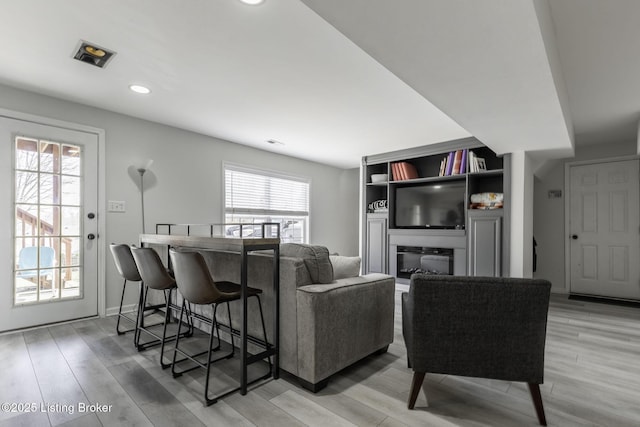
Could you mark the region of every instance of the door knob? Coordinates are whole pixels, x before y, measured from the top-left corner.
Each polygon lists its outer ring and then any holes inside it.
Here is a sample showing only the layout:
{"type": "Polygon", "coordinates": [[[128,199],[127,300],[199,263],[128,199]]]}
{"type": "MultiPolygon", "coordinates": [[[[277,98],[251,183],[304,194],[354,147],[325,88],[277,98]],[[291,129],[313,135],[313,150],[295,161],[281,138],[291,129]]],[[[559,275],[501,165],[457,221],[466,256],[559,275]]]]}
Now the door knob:
{"type": "Polygon", "coordinates": [[[578,238],[578,236],[574,234],[570,237],[574,240],[577,240],[578,238]]]}
{"type": "Polygon", "coordinates": [[[91,234],[88,234],[87,238],[90,240],[94,240],[96,236],[92,233],[89,233],[91,234]]]}
{"type": "Polygon", "coordinates": [[[95,214],[92,212],[90,214],[89,212],[87,216],[89,219],[93,219],[95,218],[95,214]]]}

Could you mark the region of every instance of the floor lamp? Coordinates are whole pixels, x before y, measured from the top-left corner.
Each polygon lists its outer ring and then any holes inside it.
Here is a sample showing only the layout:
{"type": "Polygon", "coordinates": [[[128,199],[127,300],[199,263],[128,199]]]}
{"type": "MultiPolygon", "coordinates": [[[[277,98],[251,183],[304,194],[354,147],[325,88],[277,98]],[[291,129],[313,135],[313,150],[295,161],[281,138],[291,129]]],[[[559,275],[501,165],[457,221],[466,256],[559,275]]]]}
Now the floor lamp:
{"type": "Polygon", "coordinates": [[[153,162],[153,160],[149,159],[144,166],[138,167],[137,170],[140,176],[140,184],[141,200],[142,222],[142,234],[145,234],[146,230],[145,229],[145,220],[144,197],[144,176],[145,172],[149,169],[153,162]]]}

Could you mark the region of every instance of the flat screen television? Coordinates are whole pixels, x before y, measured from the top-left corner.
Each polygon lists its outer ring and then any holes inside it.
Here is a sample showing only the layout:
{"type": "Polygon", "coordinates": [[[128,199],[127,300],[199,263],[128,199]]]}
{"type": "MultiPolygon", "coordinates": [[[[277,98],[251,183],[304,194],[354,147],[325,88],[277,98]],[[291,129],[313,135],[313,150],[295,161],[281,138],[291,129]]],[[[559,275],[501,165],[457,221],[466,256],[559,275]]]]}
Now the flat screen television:
{"type": "Polygon", "coordinates": [[[394,219],[395,228],[422,229],[464,229],[465,223],[465,212],[464,207],[466,195],[464,181],[447,181],[449,182],[426,183],[410,186],[400,186],[395,188],[394,219]]]}

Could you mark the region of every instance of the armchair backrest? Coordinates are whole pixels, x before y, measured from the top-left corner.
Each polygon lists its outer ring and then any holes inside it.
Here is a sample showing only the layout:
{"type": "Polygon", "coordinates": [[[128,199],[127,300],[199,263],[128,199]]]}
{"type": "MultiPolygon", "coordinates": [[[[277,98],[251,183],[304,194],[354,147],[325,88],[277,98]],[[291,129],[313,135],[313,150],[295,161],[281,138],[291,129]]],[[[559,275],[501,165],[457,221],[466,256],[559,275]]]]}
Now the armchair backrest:
{"type": "Polygon", "coordinates": [[[551,284],[545,280],[506,278],[441,276],[413,274],[403,320],[410,331],[407,346],[412,367],[417,372],[425,372],[529,382],[539,384],[543,382],[546,328],[551,284]]]}

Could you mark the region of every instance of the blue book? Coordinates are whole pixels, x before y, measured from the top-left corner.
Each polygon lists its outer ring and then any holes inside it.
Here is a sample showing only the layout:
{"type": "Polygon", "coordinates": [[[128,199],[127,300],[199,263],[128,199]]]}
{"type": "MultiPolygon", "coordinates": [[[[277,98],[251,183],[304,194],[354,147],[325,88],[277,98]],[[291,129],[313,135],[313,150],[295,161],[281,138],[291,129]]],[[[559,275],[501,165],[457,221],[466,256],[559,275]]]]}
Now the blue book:
{"type": "Polygon", "coordinates": [[[466,149],[464,150],[463,150],[459,173],[462,174],[466,173],[467,169],[466,168],[467,164],[468,150],[466,149]]]}
{"type": "Polygon", "coordinates": [[[454,159],[454,152],[450,152],[448,156],[446,169],[445,174],[445,176],[449,176],[452,174],[454,159]]]}

